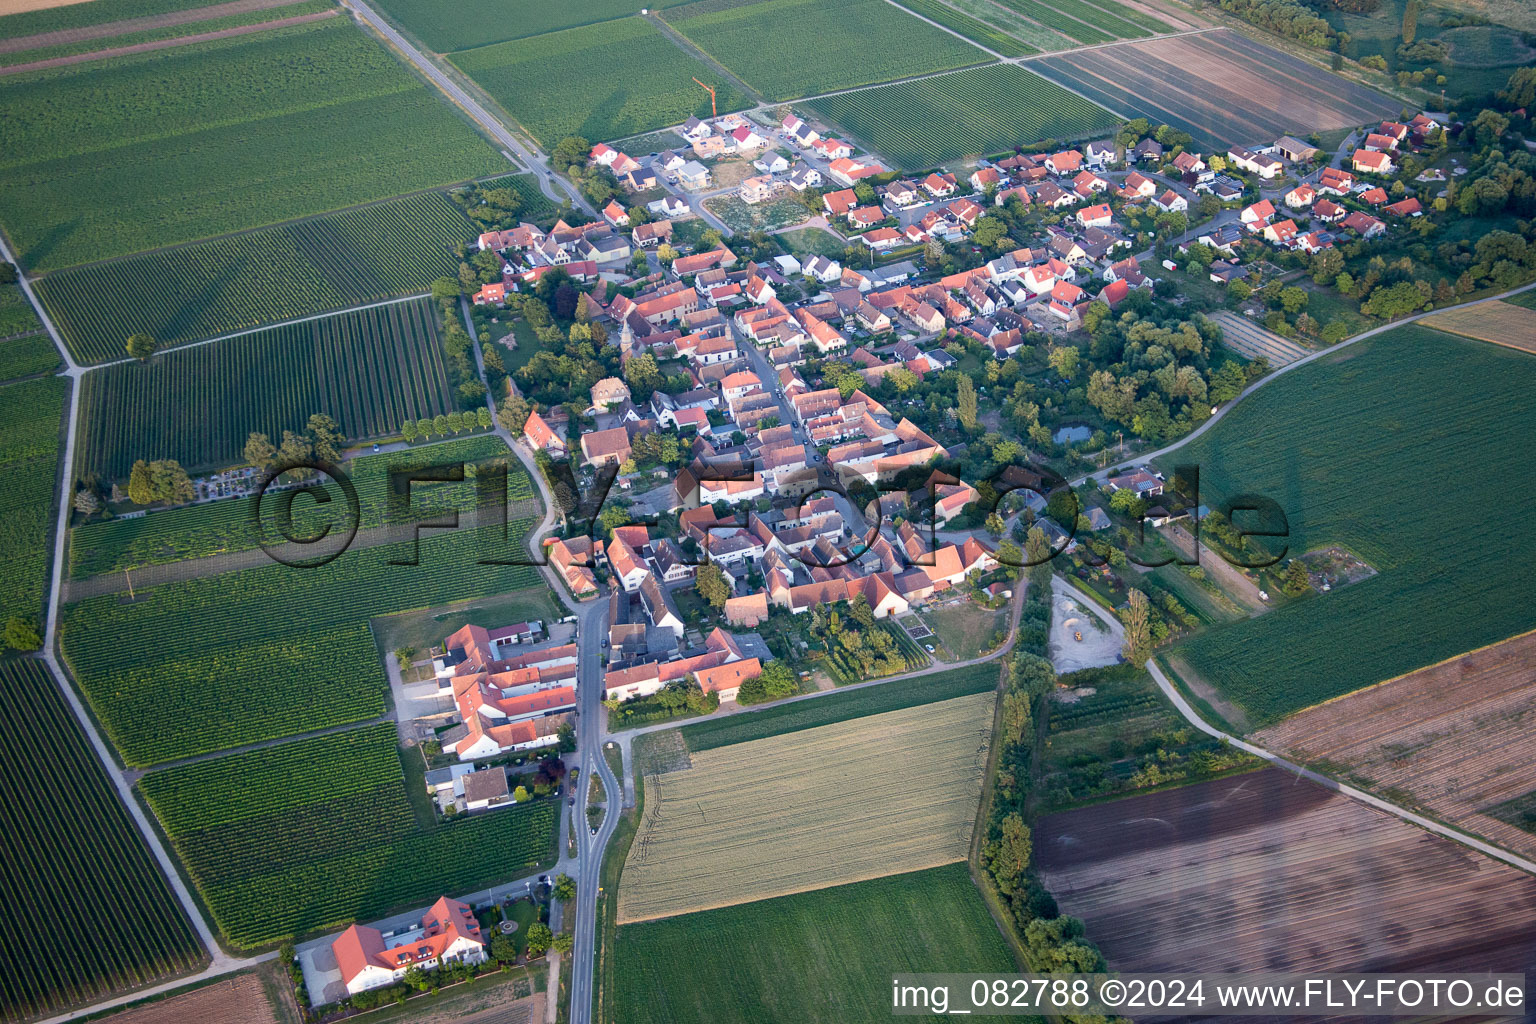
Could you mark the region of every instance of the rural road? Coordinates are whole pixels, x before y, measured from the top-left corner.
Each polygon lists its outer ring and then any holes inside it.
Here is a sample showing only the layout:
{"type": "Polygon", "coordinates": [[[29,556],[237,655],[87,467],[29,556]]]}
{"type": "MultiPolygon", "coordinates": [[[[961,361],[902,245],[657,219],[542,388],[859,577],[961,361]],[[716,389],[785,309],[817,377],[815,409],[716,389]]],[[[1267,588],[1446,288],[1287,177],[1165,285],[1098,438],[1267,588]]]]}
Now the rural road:
{"type": "Polygon", "coordinates": [[[1154,661],[1149,661],[1146,666],[1165,695],[1188,721],[1201,731],[1287,771],[1399,818],[1433,833],[1471,848],[1490,857],[1536,875],[1536,863],[1501,849],[1453,828],[1419,815],[1353,787],[1301,766],[1265,749],[1244,741],[1212,726],[1197,714],[1154,661]]]}
{"type": "Polygon", "coordinates": [[[553,199],[569,197],[577,207],[593,218],[598,217],[595,208],[573,188],[568,188],[563,180],[556,177],[543,160],[519,140],[502,124],[362,0],[341,0],[344,6],[351,10],[394,47],[441,91],[474,120],[499,144],[515,153],[525,166],[539,178],[542,190],[553,199]]]}

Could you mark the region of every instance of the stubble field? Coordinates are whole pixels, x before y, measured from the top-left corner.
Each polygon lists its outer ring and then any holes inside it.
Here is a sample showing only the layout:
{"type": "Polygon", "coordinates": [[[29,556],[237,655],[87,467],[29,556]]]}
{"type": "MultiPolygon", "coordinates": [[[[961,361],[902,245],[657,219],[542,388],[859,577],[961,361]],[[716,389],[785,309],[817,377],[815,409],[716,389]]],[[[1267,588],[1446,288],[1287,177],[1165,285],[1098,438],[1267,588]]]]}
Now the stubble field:
{"type": "Polygon", "coordinates": [[[692,754],[691,768],[647,777],[645,814],[625,865],[619,901],[619,923],[673,916],[955,862],[967,857],[991,730],[994,695],[988,692],[692,754]]]}
{"type": "Polygon", "coordinates": [[[1536,857],[1536,834],[1494,816],[1504,807],[1536,790],[1536,635],[1532,632],[1303,712],[1257,734],[1255,743],[1363,786],[1395,802],[1419,810],[1525,856],[1536,857]]]}
{"type": "Polygon", "coordinates": [[[1458,307],[1435,313],[1423,320],[1424,324],[1452,334],[1500,345],[1536,354],[1536,310],[1513,302],[1493,301],[1458,307]]]}
{"type": "Polygon", "coordinates": [[[1127,971],[1530,971],[1536,964],[1536,879],[1371,808],[1273,769],[1046,816],[1034,831],[1036,864],[1063,912],[1081,918],[1113,969],[1127,971]]]}

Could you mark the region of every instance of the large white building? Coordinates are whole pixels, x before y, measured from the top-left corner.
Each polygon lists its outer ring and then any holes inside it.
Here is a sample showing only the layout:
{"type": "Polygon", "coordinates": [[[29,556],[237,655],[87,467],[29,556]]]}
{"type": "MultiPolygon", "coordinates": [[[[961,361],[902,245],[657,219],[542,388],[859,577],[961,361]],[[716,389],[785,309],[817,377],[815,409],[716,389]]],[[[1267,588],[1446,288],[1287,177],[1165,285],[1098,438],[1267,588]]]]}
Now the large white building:
{"type": "Polygon", "coordinates": [[[348,993],[352,994],[389,985],[401,979],[409,968],[432,969],[449,962],[480,963],[486,959],[486,945],[478,922],[470,906],[443,896],[429,909],[418,924],[404,930],[386,934],[374,928],[354,924],[333,941],[332,949],[348,993]]]}

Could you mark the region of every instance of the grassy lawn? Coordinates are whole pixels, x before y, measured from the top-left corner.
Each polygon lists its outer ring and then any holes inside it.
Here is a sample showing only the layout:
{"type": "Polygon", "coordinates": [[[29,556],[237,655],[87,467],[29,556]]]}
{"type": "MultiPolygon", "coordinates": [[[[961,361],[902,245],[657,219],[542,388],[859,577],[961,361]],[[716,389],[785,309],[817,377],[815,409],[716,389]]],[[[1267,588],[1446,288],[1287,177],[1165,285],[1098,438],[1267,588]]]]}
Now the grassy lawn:
{"type": "Polygon", "coordinates": [[[553,595],[547,588],[527,588],[474,600],[458,606],[422,610],[374,619],[372,625],[383,655],[403,646],[412,646],[424,651],[464,625],[473,624],[489,628],[524,621],[537,620],[547,623],[564,615],[553,595]]]}
{"type": "Polygon", "coordinates": [[[614,1018],[629,1024],[729,1024],[767,1020],[792,1021],[884,1022],[890,1019],[890,976],[902,971],[957,971],[1002,972],[1016,970],[1013,956],[961,862],[953,865],[618,928],[614,953],[614,1018]]]}
{"type": "MultiPolygon", "coordinates": [[[[1351,335],[1362,332],[1380,322],[1359,312],[1359,301],[1343,296],[1336,289],[1315,285],[1309,277],[1304,276],[1293,282],[1309,293],[1307,312],[1322,324],[1338,321],[1347,324],[1351,335]]],[[[1314,341],[1313,346],[1321,345],[1314,341]]]]}
{"type": "Polygon", "coordinates": [[[818,228],[801,228],[780,233],[778,237],[781,244],[790,252],[798,256],[802,254],[815,254],[840,260],[847,245],[846,240],[828,231],[818,228]]]}
{"type": "Polygon", "coordinates": [[[939,640],[950,661],[965,661],[979,656],[992,648],[995,635],[1007,629],[1007,606],[997,610],[989,610],[969,600],[945,606],[929,612],[923,616],[939,640]]]}
{"type": "Polygon", "coordinates": [[[788,703],[682,727],[681,732],[689,750],[696,752],[727,745],[793,732],[861,717],[950,699],[996,688],[999,677],[999,663],[989,662],[964,668],[949,670],[788,703]]]}

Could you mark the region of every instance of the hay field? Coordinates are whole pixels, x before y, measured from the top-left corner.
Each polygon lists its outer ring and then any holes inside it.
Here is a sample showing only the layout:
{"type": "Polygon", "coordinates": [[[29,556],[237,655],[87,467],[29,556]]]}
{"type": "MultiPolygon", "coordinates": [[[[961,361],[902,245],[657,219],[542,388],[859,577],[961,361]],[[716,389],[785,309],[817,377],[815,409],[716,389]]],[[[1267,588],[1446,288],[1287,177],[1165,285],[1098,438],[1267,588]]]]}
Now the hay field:
{"type": "Polygon", "coordinates": [[[1446,332],[1527,352],[1536,353],[1536,310],[1508,302],[1492,301],[1448,309],[1425,318],[1423,324],[1446,332]]]}
{"type": "Polygon", "coordinates": [[[1536,650],[1535,631],[1301,712],[1257,734],[1254,742],[1361,785],[1385,797],[1449,823],[1527,857],[1536,856],[1536,836],[1490,814],[1536,789],[1536,650]]]}
{"type": "Polygon", "coordinates": [[[984,693],[695,753],[688,769],[646,778],[645,816],[625,864],[619,899],[619,924],[711,909],[951,863],[965,859],[973,829],[992,724],[994,693],[984,693]]]}
{"type": "Polygon", "coordinates": [[[1355,971],[1390,972],[1523,971],[1536,968],[1536,878],[1281,770],[1271,769],[1069,811],[1039,819],[1033,834],[1037,868],[1064,913],[1080,917],[1115,971],[1355,971]]]}

